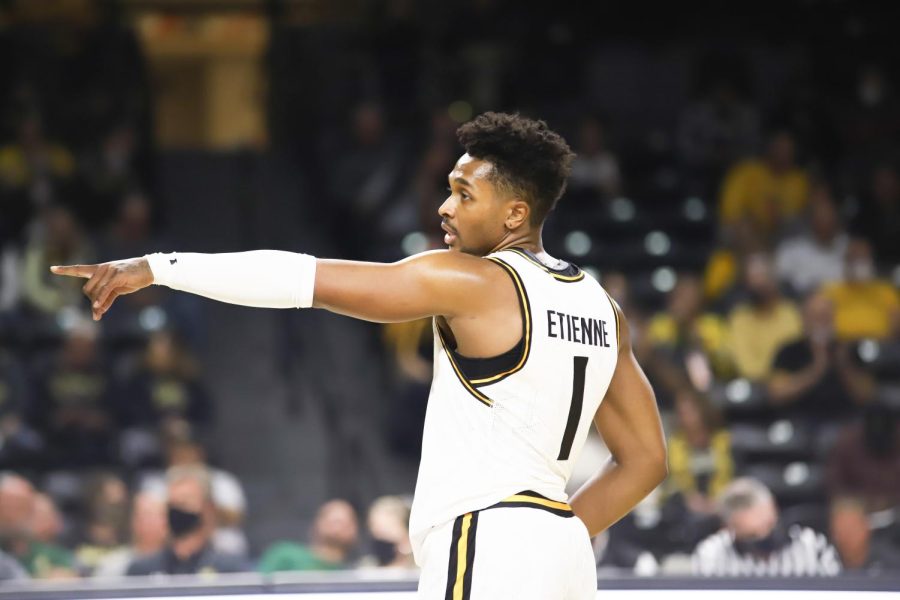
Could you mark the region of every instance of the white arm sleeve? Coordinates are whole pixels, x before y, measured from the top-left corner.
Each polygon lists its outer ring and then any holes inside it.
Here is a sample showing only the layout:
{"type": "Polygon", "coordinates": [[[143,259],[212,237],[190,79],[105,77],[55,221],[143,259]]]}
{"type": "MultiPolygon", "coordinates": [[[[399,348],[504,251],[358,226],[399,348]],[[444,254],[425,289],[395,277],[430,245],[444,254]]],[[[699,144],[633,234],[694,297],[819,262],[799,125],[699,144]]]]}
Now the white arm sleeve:
{"type": "Polygon", "coordinates": [[[209,254],[195,253],[157,253],[145,255],[154,277],[154,283],[227,303],[256,307],[283,308],[307,308],[312,306],[315,284],[316,258],[310,255],[276,250],[258,250],[246,252],[209,254]]]}

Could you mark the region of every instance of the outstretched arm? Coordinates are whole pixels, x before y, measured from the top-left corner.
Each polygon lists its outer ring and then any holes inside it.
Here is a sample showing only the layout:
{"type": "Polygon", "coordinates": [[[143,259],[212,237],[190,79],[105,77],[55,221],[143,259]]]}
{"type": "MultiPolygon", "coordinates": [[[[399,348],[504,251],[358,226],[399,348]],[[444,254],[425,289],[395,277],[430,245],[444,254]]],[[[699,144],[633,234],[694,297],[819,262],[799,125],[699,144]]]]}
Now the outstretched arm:
{"type": "Polygon", "coordinates": [[[617,365],[607,393],[594,418],[596,428],[612,453],[612,460],[573,495],[570,503],[576,515],[584,521],[591,536],[597,535],[623,517],[664,480],[667,474],[666,444],[653,391],[633,354],[629,337],[629,328],[620,310],[621,326],[619,356],[617,365]]]}
{"type": "Polygon", "coordinates": [[[478,310],[479,304],[488,301],[491,281],[500,271],[488,261],[460,253],[437,251],[420,254],[395,263],[379,263],[318,259],[307,255],[271,250],[218,254],[183,253],[136,258],[93,265],[53,266],[51,272],[89,279],[82,289],[91,302],[94,319],[98,320],[110,307],[118,296],[134,292],[155,283],[217,300],[246,306],[282,308],[315,306],[366,320],[383,322],[411,320],[432,315],[456,316],[478,310]]]}
{"type": "Polygon", "coordinates": [[[472,314],[487,302],[497,290],[491,288],[492,277],[505,277],[491,261],[462,253],[439,250],[416,255],[394,263],[376,263],[323,259],[318,259],[313,306],[337,313],[375,322],[401,322],[437,315],[451,318],[463,314],[472,314]]]}

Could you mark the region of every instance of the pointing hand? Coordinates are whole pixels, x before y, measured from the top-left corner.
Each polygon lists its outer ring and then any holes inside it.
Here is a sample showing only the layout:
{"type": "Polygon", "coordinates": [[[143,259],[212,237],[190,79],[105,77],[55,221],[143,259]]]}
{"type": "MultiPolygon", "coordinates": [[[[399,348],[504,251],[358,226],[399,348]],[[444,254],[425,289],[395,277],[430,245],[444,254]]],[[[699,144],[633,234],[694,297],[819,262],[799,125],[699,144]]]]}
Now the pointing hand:
{"type": "Polygon", "coordinates": [[[135,292],[148,286],[153,283],[153,274],[145,258],[133,258],[123,260],[91,265],[50,266],[51,272],[58,275],[86,278],[88,280],[83,287],[84,292],[91,302],[92,315],[95,321],[100,319],[118,296],[135,292]]]}

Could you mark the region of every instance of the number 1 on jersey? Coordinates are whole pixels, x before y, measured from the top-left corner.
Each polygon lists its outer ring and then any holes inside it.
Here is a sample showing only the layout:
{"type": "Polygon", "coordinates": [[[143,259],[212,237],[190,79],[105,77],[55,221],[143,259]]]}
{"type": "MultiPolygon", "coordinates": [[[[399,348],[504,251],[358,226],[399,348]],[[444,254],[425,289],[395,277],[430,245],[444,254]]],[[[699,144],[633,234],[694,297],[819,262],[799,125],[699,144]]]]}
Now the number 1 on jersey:
{"type": "Polygon", "coordinates": [[[576,431],[580,420],[582,409],[585,384],[586,367],[588,362],[588,357],[582,356],[574,356],[574,363],[573,381],[572,390],[572,398],[566,426],[562,440],[559,453],[558,460],[568,460],[571,449],[573,444],[576,431]]]}

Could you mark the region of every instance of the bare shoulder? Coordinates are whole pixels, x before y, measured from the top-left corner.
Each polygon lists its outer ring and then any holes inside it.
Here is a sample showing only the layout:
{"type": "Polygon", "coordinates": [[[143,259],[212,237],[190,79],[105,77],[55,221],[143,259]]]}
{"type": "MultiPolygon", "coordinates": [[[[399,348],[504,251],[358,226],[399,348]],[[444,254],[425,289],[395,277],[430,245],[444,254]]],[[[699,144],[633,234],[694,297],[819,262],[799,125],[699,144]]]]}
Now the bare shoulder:
{"type": "Polygon", "coordinates": [[[404,260],[413,263],[418,267],[431,270],[436,275],[466,278],[475,281],[479,280],[489,284],[505,277],[504,272],[495,262],[485,258],[464,253],[447,250],[433,250],[411,256],[404,260]]]}

